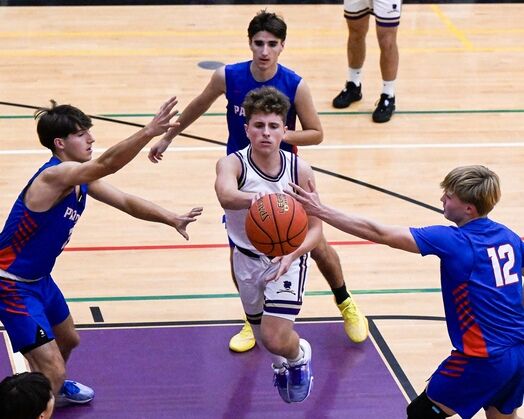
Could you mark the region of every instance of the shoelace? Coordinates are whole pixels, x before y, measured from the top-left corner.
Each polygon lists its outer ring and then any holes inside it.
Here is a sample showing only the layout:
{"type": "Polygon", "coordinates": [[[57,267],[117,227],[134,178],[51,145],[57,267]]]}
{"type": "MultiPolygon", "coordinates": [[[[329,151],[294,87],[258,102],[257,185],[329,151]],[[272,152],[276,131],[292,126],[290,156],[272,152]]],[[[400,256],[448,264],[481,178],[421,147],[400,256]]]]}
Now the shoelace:
{"type": "Polygon", "coordinates": [[[64,382],[61,393],[67,395],[73,395],[79,393],[80,391],[79,387],[74,384],[76,383],[69,381],[65,381],[67,382],[64,382]]]}
{"type": "Polygon", "coordinates": [[[353,321],[355,317],[358,317],[357,309],[355,305],[354,304],[350,304],[343,310],[348,312],[350,318],[351,317],[353,321]]]}

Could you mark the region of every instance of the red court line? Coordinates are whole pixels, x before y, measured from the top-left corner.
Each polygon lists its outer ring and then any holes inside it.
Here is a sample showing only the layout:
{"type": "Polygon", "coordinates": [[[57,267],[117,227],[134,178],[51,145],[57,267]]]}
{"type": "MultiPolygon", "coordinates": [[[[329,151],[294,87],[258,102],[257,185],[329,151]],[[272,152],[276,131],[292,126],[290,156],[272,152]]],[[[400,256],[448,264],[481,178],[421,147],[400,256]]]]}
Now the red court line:
{"type": "MultiPolygon", "coordinates": [[[[72,247],[66,247],[63,251],[76,252],[101,251],[122,251],[145,250],[177,250],[200,249],[223,248],[229,247],[229,244],[189,244],[183,245],[154,245],[132,246],[104,246],[72,247]]],[[[332,241],[328,244],[335,245],[348,246],[377,244],[369,241],[332,241]]]]}

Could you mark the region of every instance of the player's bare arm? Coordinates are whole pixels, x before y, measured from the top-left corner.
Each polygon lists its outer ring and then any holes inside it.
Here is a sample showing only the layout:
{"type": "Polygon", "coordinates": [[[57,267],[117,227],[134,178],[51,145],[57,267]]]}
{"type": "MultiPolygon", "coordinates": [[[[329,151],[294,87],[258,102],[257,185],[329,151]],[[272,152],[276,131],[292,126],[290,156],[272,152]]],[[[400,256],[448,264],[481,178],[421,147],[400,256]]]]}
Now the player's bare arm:
{"type": "MultiPolygon", "coordinates": [[[[301,246],[292,253],[297,253],[296,258],[310,251],[316,247],[320,240],[322,232],[322,222],[318,217],[308,214],[308,232],[304,241],[301,246]]],[[[312,187],[315,187],[315,180],[313,171],[310,165],[298,157],[298,174],[299,184],[304,190],[308,190],[312,187]]]]}
{"type": "Polygon", "coordinates": [[[170,144],[174,137],[178,135],[189,126],[197,119],[205,113],[218,98],[225,93],[226,86],[225,79],[225,67],[219,67],[213,74],[208,84],[200,94],[191,101],[181,114],[177,120],[179,124],[175,129],[171,130],[152,146],[148,156],[149,160],[155,164],[162,160],[163,154],[170,144]]]}
{"type": "Polygon", "coordinates": [[[285,191],[303,204],[304,208],[308,214],[315,215],[323,221],[340,230],[358,237],[381,244],[385,244],[391,247],[415,253],[420,253],[415,241],[408,227],[385,225],[366,218],[351,214],[345,214],[333,208],[327,206],[321,203],[313,182],[308,180],[309,192],[301,185],[290,184],[295,191],[285,191]]]}
{"type": "Polygon", "coordinates": [[[136,218],[148,221],[162,223],[174,227],[186,240],[190,239],[185,229],[189,223],[196,221],[196,218],[202,214],[203,208],[199,207],[192,208],[189,212],[179,215],[143,198],[126,193],[108,183],[101,180],[97,180],[89,184],[88,194],[95,199],[129,214],[136,218]]]}
{"type": "MultiPolygon", "coordinates": [[[[179,112],[173,109],[177,102],[176,96],[164,103],[153,119],[143,128],[128,138],[111,147],[96,159],[83,162],[73,161],[64,161],[60,164],[46,169],[36,178],[27,191],[25,201],[29,208],[35,211],[45,211],[52,207],[55,203],[72,190],[73,186],[92,182],[105,176],[114,173],[130,162],[151,139],[177,126],[170,120],[179,112]]],[[[57,154],[65,153],[64,158],[69,159],[66,151],[68,139],[56,139],[57,154]]],[[[79,146],[91,147],[92,142],[83,144],[79,146]]]]}
{"type": "Polygon", "coordinates": [[[289,130],[286,135],[285,141],[288,143],[299,146],[316,145],[321,143],[323,139],[323,133],[322,126],[311,95],[310,90],[306,82],[302,79],[299,84],[297,90],[294,103],[299,121],[302,129],[293,131],[289,130]]]}
{"type": "MultiPolygon", "coordinates": [[[[272,261],[280,263],[279,269],[272,275],[265,279],[268,281],[274,281],[287,272],[294,261],[301,256],[317,247],[322,235],[322,222],[318,217],[308,214],[308,232],[302,244],[294,251],[288,255],[276,258],[272,261]]],[[[301,159],[298,159],[298,170],[299,184],[308,191],[310,187],[306,179],[310,179],[313,186],[314,184],[314,175],[310,165],[301,159]]]]}
{"type": "Polygon", "coordinates": [[[216,174],[215,189],[217,196],[222,208],[236,210],[249,208],[256,193],[250,193],[238,190],[238,184],[237,180],[241,172],[241,163],[234,153],[227,156],[222,158],[217,162],[216,169],[216,174]]]}

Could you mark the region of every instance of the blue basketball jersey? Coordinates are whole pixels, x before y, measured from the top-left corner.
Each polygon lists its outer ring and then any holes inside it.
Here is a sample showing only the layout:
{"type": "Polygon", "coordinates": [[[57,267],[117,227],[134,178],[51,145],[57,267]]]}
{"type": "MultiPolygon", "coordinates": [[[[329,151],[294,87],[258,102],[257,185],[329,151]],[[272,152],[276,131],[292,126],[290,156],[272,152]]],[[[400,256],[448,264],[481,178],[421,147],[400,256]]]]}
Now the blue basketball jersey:
{"type": "MultiPolygon", "coordinates": [[[[297,88],[302,78],[291,70],[279,64],[275,76],[270,80],[263,82],[259,82],[255,80],[250,70],[251,61],[248,61],[229,65],[226,65],[225,70],[227,107],[227,120],[229,135],[227,145],[227,155],[245,148],[249,145],[249,141],[246,135],[244,125],[246,121],[244,109],[242,105],[247,94],[251,90],[265,86],[271,86],[276,88],[288,97],[291,104],[287,117],[286,124],[289,130],[294,130],[296,125],[296,110],[294,105],[297,88]]],[[[287,151],[296,151],[292,145],[282,142],[280,147],[287,151]]]]}
{"type": "Polygon", "coordinates": [[[86,204],[87,185],[81,185],[79,197],[74,190],[49,210],[42,212],[35,212],[28,209],[24,202],[25,193],[34,180],[43,170],[61,163],[58,158],[52,157],[48,162],[44,164],[30,180],[18,197],[13,206],[0,236],[0,269],[15,278],[30,280],[36,280],[50,273],[58,256],[68,242],[73,229],[84,209],[86,204]]]}
{"type": "Polygon", "coordinates": [[[467,355],[479,357],[491,357],[511,347],[524,343],[524,315],[522,281],[521,275],[524,251],[524,245],[519,236],[506,227],[487,218],[477,218],[460,227],[442,226],[433,226],[422,228],[411,228],[411,232],[422,255],[437,255],[441,261],[441,284],[448,332],[454,347],[467,355]]]}

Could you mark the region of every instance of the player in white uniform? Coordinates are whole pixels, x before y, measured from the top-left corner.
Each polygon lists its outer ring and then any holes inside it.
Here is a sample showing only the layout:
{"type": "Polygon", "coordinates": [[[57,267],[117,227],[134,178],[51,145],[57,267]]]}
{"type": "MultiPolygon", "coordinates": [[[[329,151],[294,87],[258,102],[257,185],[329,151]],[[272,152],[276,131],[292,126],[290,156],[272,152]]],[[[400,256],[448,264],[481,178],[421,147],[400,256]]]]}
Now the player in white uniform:
{"type": "Polygon", "coordinates": [[[236,245],[233,257],[233,269],[238,282],[240,295],[247,318],[253,329],[256,338],[269,352],[272,358],[276,385],[283,400],[289,403],[303,401],[310,393],[312,380],[311,365],[311,347],[305,339],[301,339],[294,329],[294,321],[300,310],[307,275],[309,252],[318,245],[322,230],[320,221],[315,217],[308,217],[308,233],[302,245],[289,255],[271,259],[257,251],[251,244],[246,235],[244,224],[247,213],[252,201],[267,193],[283,192],[291,181],[307,188],[307,179],[314,179],[313,171],[309,165],[295,155],[280,149],[280,143],[285,138],[286,128],[284,124],[289,106],[289,99],[275,88],[266,86],[249,92],[243,104],[246,115],[246,132],[251,144],[247,148],[222,158],[218,161],[215,188],[221,206],[225,209],[228,234],[236,245]]]}

